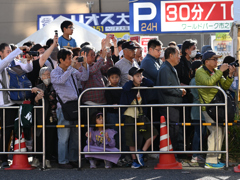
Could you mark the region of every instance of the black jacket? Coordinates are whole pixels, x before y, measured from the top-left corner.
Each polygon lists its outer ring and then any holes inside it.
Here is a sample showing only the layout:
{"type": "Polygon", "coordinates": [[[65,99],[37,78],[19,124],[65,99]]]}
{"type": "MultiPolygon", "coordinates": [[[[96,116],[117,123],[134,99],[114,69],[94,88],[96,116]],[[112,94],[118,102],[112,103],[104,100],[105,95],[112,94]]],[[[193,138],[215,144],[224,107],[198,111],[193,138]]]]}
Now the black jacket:
{"type": "Polygon", "coordinates": [[[189,85],[189,84],[191,80],[190,76],[191,66],[191,62],[187,60],[185,56],[181,56],[180,63],[176,66],[175,67],[176,71],[177,70],[179,81],[180,79],[180,83],[185,83],[183,84],[189,85]]]}
{"type": "MultiPolygon", "coordinates": [[[[122,88],[123,88],[123,91],[121,96],[120,103],[122,105],[130,105],[134,99],[135,99],[138,92],[138,90],[136,89],[132,89],[134,86],[133,81],[129,80],[131,81],[126,82],[122,88]]],[[[143,78],[142,82],[140,86],[144,87],[151,87],[155,84],[152,81],[146,78],[143,78]]],[[[142,104],[147,104],[147,91],[146,89],[142,89],[141,88],[140,93],[142,100],[142,104]]],[[[147,114],[147,108],[142,108],[145,115],[147,114]]],[[[122,109],[122,113],[124,113],[127,108],[120,108],[122,109]]]]}
{"type": "MultiPolygon", "coordinates": [[[[161,67],[158,74],[157,85],[158,86],[180,86],[180,83],[178,78],[177,73],[174,67],[167,61],[165,61],[161,67]]],[[[158,90],[158,93],[159,103],[164,104],[173,104],[182,103],[182,91],[179,89],[174,88],[172,89],[162,89],[158,90]]]]}

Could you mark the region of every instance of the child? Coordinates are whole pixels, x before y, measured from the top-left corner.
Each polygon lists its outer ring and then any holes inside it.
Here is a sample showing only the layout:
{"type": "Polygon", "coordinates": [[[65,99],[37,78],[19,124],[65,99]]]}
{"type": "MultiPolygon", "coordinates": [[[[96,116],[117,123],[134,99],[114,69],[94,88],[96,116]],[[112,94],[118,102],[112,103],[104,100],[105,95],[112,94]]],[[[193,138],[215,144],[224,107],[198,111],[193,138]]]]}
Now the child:
{"type": "Polygon", "coordinates": [[[63,33],[64,34],[60,37],[59,37],[58,41],[60,48],[65,48],[63,47],[69,48],[73,48],[77,46],[76,43],[75,39],[74,39],[69,36],[73,34],[73,23],[70,21],[65,21],[61,23],[61,29],[63,33]]]}
{"type": "MultiPolygon", "coordinates": [[[[199,125],[195,125],[194,128],[194,134],[192,146],[192,150],[194,151],[198,151],[200,150],[199,145],[200,147],[200,127],[199,125]]],[[[195,75],[196,70],[200,67],[202,66],[202,62],[198,60],[195,60],[191,65],[192,72],[191,74],[192,78],[190,82],[191,87],[192,86],[196,86],[195,75]]],[[[192,123],[200,123],[200,116],[199,107],[195,107],[197,106],[191,108],[191,115],[192,123]]],[[[191,161],[192,162],[205,163],[205,159],[199,154],[193,154],[191,161]]],[[[193,103],[196,104],[196,103],[199,104],[199,98],[198,89],[191,89],[191,92],[193,96],[193,103]]],[[[206,133],[206,126],[202,126],[202,137],[204,137],[206,133]]],[[[205,122],[205,119],[202,113],[202,122],[205,122]]]]}
{"type": "MultiPolygon", "coordinates": [[[[108,87],[119,87],[118,85],[120,78],[121,73],[120,69],[116,67],[111,67],[107,72],[107,74],[108,80],[110,84],[108,87]]],[[[108,105],[116,105],[120,103],[120,99],[122,91],[123,90],[106,90],[105,92],[105,96],[108,105]]],[[[114,124],[119,123],[119,109],[117,108],[108,108],[107,111],[107,118],[106,123],[109,124],[114,124]]],[[[119,148],[119,136],[118,133],[115,137],[116,147],[119,148]]],[[[119,132],[119,127],[115,126],[110,127],[110,128],[115,130],[115,131],[119,132]]]]}
{"type": "MultiPolygon", "coordinates": [[[[149,87],[153,86],[153,82],[142,76],[143,69],[135,68],[137,67],[132,67],[129,71],[129,75],[131,76],[133,80],[128,80],[123,87],[123,92],[121,97],[120,104],[127,105],[147,104],[146,90],[142,90],[132,89],[132,87],[136,87],[145,86],[149,87]]],[[[130,151],[135,151],[135,126],[129,125],[131,126],[126,126],[125,129],[126,145],[129,146],[130,151]]],[[[137,133],[140,133],[144,137],[146,141],[142,149],[137,151],[146,151],[149,147],[151,144],[151,128],[149,124],[146,129],[146,131],[141,131],[137,133]]],[[[125,116],[125,124],[132,123],[130,124],[135,123],[135,108],[122,108],[125,116]]],[[[133,160],[131,168],[139,168],[144,165],[143,156],[143,154],[133,154],[131,155],[133,160]]],[[[147,114],[147,109],[145,108],[136,108],[136,111],[137,117],[141,114],[147,114]],[[140,109],[140,113],[139,111],[138,109],[140,109]]],[[[157,130],[153,126],[153,140],[155,139],[158,134],[157,130]]],[[[138,127],[138,132],[139,130],[139,125],[138,127]]]]}
{"type": "MultiPolygon", "coordinates": [[[[102,138],[105,138],[105,151],[108,152],[119,152],[119,150],[115,147],[115,143],[114,136],[117,132],[111,129],[105,129],[105,136],[103,131],[103,127],[92,127],[94,128],[89,128],[89,140],[88,139],[87,141],[87,145],[89,141],[89,148],[90,152],[101,152],[103,151],[104,143],[104,139],[102,138]]],[[[104,160],[105,164],[105,168],[111,168],[111,162],[117,164],[119,157],[120,159],[120,154],[90,154],[84,156],[88,159],[89,159],[90,164],[90,168],[96,168],[96,159],[100,159],[104,160]]],[[[91,124],[103,124],[103,114],[100,112],[94,112],[91,117],[91,124]]],[[[84,147],[84,152],[88,152],[88,144],[87,146],[84,147]]],[[[86,134],[87,138],[88,136],[88,131],[86,134]]]]}

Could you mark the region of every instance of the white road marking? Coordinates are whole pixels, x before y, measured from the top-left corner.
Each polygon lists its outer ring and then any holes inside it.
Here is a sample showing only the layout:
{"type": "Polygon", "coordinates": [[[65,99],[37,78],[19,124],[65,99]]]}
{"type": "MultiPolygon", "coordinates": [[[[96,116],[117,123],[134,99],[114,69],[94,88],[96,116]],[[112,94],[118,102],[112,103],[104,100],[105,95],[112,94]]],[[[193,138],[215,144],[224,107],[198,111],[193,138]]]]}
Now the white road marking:
{"type": "Polygon", "coordinates": [[[230,176],[215,176],[218,178],[222,180],[225,180],[230,178],[230,176]]]}
{"type": "Polygon", "coordinates": [[[155,177],[147,179],[145,180],[151,180],[160,179],[162,177],[160,176],[156,177],[155,177]]]}
{"type": "Polygon", "coordinates": [[[208,176],[204,176],[206,177],[203,177],[195,180],[226,180],[230,178],[230,176],[216,176],[216,178],[214,177],[208,176]]]}
{"type": "Polygon", "coordinates": [[[122,180],[132,180],[138,177],[131,177],[133,178],[123,179],[119,179],[122,180]]]}

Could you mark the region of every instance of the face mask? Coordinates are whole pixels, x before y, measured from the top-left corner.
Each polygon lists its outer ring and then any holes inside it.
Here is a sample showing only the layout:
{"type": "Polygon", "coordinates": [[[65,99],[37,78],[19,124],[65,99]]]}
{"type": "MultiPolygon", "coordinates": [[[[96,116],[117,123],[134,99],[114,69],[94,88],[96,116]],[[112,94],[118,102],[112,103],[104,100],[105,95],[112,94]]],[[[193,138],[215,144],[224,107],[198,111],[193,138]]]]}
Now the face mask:
{"type": "Polygon", "coordinates": [[[51,79],[49,77],[48,79],[44,79],[42,80],[45,85],[47,86],[51,83],[51,79]]]}
{"type": "Polygon", "coordinates": [[[164,56],[164,50],[161,50],[161,53],[159,58],[162,59],[164,56]]]}
{"type": "Polygon", "coordinates": [[[194,58],[196,56],[197,52],[198,51],[194,50],[192,52],[191,50],[190,58],[194,58]]]}

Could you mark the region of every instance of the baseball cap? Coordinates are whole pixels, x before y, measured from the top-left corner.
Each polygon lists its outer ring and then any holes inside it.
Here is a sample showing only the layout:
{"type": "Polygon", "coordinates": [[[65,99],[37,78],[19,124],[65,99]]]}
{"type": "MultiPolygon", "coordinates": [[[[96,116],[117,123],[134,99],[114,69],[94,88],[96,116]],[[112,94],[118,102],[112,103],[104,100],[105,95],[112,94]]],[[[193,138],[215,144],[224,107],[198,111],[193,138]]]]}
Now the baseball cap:
{"type": "Polygon", "coordinates": [[[138,73],[140,73],[144,71],[144,69],[141,69],[136,67],[132,67],[129,71],[129,73],[128,71],[129,75],[133,76],[138,73]]]}
{"type": "Polygon", "coordinates": [[[122,49],[128,48],[126,49],[133,49],[138,48],[140,47],[135,46],[134,42],[130,41],[126,41],[128,42],[124,42],[122,45],[122,49]]]}
{"type": "Polygon", "coordinates": [[[217,55],[216,54],[216,53],[211,50],[209,50],[205,52],[202,57],[202,61],[208,60],[209,59],[213,57],[214,58],[218,58],[223,56],[217,55]]]}

